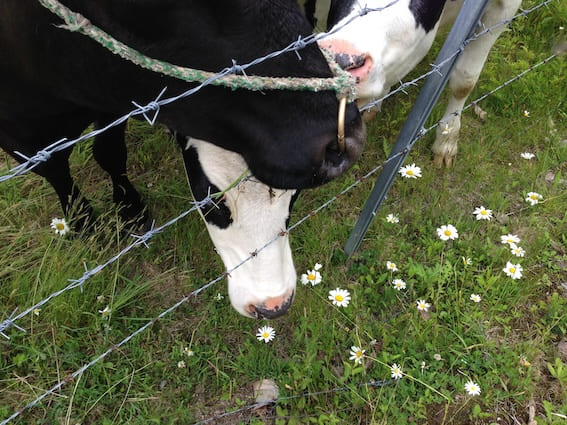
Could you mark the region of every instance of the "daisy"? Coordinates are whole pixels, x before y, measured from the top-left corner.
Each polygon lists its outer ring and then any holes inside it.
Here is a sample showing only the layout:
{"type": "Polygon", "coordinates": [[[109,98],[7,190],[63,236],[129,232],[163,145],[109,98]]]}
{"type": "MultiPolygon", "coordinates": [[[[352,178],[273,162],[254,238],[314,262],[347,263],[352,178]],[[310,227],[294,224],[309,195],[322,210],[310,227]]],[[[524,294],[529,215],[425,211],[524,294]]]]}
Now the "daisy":
{"type": "Polygon", "coordinates": [[[468,381],[465,385],[464,387],[466,391],[468,394],[473,396],[478,395],[480,394],[481,390],[478,384],[477,384],[472,381],[468,381]]]}
{"type": "Polygon", "coordinates": [[[518,247],[515,243],[511,243],[510,246],[511,253],[517,257],[524,257],[525,255],[525,250],[519,246],[518,247]]]}
{"type": "Polygon", "coordinates": [[[532,153],[530,152],[524,152],[520,154],[521,158],[528,160],[532,159],[536,156],[532,153]]]}
{"type": "Polygon", "coordinates": [[[68,225],[65,220],[66,219],[62,219],[54,218],[51,222],[50,226],[55,232],[57,234],[64,236],[70,229],[68,225]]]}
{"type": "Polygon", "coordinates": [[[525,201],[530,203],[532,206],[538,204],[543,198],[544,197],[540,194],[535,192],[528,192],[525,201]]]}
{"type": "Polygon", "coordinates": [[[266,344],[267,343],[274,339],[275,335],[275,332],[273,328],[269,326],[264,326],[260,328],[259,328],[257,333],[256,335],[258,340],[261,341],[263,340],[266,344]]]}
{"type": "Polygon", "coordinates": [[[388,261],[387,260],[386,265],[388,270],[392,272],[394,272],[398,271],[398,269],[395,263],[388,261]]]}
{"type": "Polygon", "coordinates": [[[442,134],[445,135],[449,134],[451,130],[447,123],[446,122],[444,129],[442,130],[442,134]]]}
{"type": "Polygon", "coordinates": [[[317,285],[321,282],[322,278],[321,274],[316,270],[308,270],[306,274],[302,274],[301,277],[301,283],[305,285],[309,283],[313,286],[317,285]]]}
{"type": "Polygon", "coordinates": [[[319,263],[316,263],[314,266],[314,270],[317,271],[321,269],[322,267],[323,266],[319,263]]]}
{"type": "Polygon", "coordinates": [[[189,357],[195,356],[194,355],[194,351],[189,348],[190,347],[185,347],[184,350],[185,354],[189,357]]]}
{"type": "Polygon", "coordinates": [[[504,244],[516,244],[520,242],[520,238],[516,235],[510,234],[505,235],[501,236],[501,243],[504,244]]]}
{"type": "Polygon", "coordinates": [[[394,279],[392,282],[393,287],[399,291],[403,289],[406,289],[406,283],[401,279],[394,279]]]}
{"type": "Polygon", "coordinates": [[[177,367],[181,369],[186,367],[186,365],[184,361],[182,360],[177,363],[177,367]]]}
{"type": "Polygon", "coordinates": [[[418,300],[417,303],[417,308],[418,310],[427,312],[428,310],[431,306],[431,304],[426,302],[425,300],[418,300]]]}
{"type": "Polygon", "coordinates": [[[218,294],[217,292],[216,299],[218,301],[220,301],[224,299],[224,296],[219,292],[218,294]]]}
{"type": "Polygon", "coordinates": [[[41,310],[40,308],[36,308],[33,310],[33,314],[37,316],[41,315],[40,314],[41,310]]]}
{"type": "Polygon", "coordinates": [[[440,239],[445,241],[450,239],[453,240],[458,238],[458,231],[453,225],[449,224],[447,225],[443,225],[439,228],[437,229],[437,233],[440,239]]]}
{"type": "Polygon", "coordinates": [[[472,301],[476,303],[478,303],[482,300],[481,299],[480,295],[476,294],[471,294],[470,299],[472,301]]]}
{"type": "Polygon", "coordinates": [[[397,380],[403,377],[403,373],[400,366],[397,364],[392,364],[391,369],[391,376],[392,378],[397,380]]]}
{"type": "Polygon", "coordinates": [[[399,218],[393,214],[388,214],[386,218],[386,221],[389,223],[399,223],[399,218]]]}
{"type": "Polygon", "coordinates": [[[328,299],[332,301],[332,305],[333,304],[340,307],[347,307],[350,301],[350,294],[348,290],[340,289],[341,288],[337,288],[334,290],[329,291],[329,294],[328,299]]]}
{"type": "Polygon", "coordinates": [[[487,209],[483,206],[481,206],[476,208],[473,212],[477,220],[488,220],[488,221],[493,217],[492,210],[488,209],[487,209]]]}
{"type": "Polygon", "coordinates": [[[354,360],[355,364],[362,364],[362,359],[365,352],[366,351],[356,346],[351,346],[350,355],[349,361],[350,360],[354,360]]]}
{"type": "Polygon", "coordinates": [[[468,257],[464,257],[463,255],[462,259],[464,266],[468,266],[472,265],[472,259],[468,257]]]}
{"type": "Polygon", "coordinates": [[[403,177],[408,178],[412,178],[417,179],[415,178],[421,177],[421,169],[420,167],[415,165],[416,164],[410,164],[412,165],[405,166],[400,168],[399,172],[403,177]]]}
{"type": "Polygon", "coordinates": [[[503,270],[508,276],[515,280],[521,278],[523,269],[521,265],[519,264],[512,264],[512,263],[508,261],[505,268],[503,270]]]}
{"type": "Polygon", "coordinates": [[[525,117],[529,117],[530,116],[530,112],[528,110],[524,110],[523,112],[523,116],[525,117]]]}
{"type": "Polygon", "coordinates": [[[102,310],[98,310],[98,311],[102,316],[104,318],[108,318],[110,316],[111,310],[109,306],[108,305],[102,310]]]}

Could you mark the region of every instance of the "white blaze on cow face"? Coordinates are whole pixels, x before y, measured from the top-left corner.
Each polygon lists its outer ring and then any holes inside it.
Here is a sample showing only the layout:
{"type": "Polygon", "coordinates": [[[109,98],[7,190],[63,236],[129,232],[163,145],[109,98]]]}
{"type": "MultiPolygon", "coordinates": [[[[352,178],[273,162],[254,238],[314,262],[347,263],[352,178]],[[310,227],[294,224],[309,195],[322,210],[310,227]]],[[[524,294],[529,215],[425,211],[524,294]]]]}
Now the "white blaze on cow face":
{"type": "Polygon", "coordinates": [[[353,20],[353,17],[358,15],[363,7],[372,8],[380,8],[390,4],[392,0],[369,0],[362,2],[354,1],[348,14],[335,23],[334,27],[341,27],[337,31],[319,42],[321,48],[327,49],[334,53],[349,52],[354,55],[366,55],[370,64],[370,69],[362,76],[358,78],[357,93],[360,99],[359,104],[363,104],[367,101],[381,97],[389,92],[390,88],[417,65],[427,53],[433,42],[438,24],[432,31],[426,32],[422,26],[417,25],[416,19],[409,9],[410,0],[401,0],[381,11],[374,11],[353,20]],[[347,26],[342,27],[347,21],[351,21],[347,26]]]}
{"type": "MultiPolygon", "coordinates": [[[[225,227],[218,226],[204,217],[208,231],[218,253],[229,271],[258,250],[256,255],[228,275],[228,290],[231,303],[238,312],[248,317],[265,318],[273,318],[285,313],[292,301],[296,285],[296,275],[289,243],[288,235],[279,236],[286,226],[292,200],[295,190],[277,190],[261,183],[253,177],[249,177],[228,191],[222,201],[217,202],[230,211],[231,222],[225,227]],[[261,250],[266,244],[274,239],[273,243],[261,250]]],[[[235,182],[247,170],[247,166],[241,156],[201,140],[190,139],[185,149],[196,149],[201,168],[206,178],[215,187],[223,190],[235,182]]]]}

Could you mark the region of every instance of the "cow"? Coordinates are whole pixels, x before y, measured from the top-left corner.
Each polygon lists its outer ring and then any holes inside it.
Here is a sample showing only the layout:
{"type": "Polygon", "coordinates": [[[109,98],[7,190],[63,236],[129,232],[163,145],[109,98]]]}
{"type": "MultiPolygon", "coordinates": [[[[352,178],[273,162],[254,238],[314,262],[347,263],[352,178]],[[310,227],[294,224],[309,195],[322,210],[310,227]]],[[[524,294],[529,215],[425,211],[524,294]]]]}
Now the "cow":
{"type": "Polygon", "coordinates": [[[293,204],[299,193],[296,189],[275,189],[261,182],[251,174],[240,180],[247,172],[247,165],[241,155],[224,149],[206,141],[177,135],[177,140],[182,151],[186,171],[193,197],[198,201],[209,199],[208,203],[199,202],[199,209],[213,243],[227,270],[228,289],[230,301],[236,311],[247,317],[272,319],[282,315],[289,309],[295,293],[296,277],[288,235],[286,230],[293,204]],[[224,191],[229,188],[220,199],[211,199],[210,195],[224,191]]]}
{"type": "MultiPolygon", "coordinates": [[[[247,167],[255,178],[239,186],[248,193],[263,188],[283,213],[283,222],[272,228],[284,227],[294,190],[316,186],[338,176],[352,165],[360,155],[365,137],[364,127],[356,105],[349,102],[344,111],[344,142],[339,142],[337,118],[339,102],[334,92],[250,91],[208,86],[193,95],[160,108],[157,120],[178,133],[192,137],[193,142],[183,153],[190,170],[200,169],[194,160],[204,164],[201,173],[189,171],[194,192],[199,193],[199,188],[214,185],[222,188],[225,176],[218,172],[227,162],[237,162],[237,168],[247,167]]],[[[0,98],[0,146],[17,160],[31,156],[51,143],[62,138],[75,138],[92,123],[99,129],[132,109],[132,101],[142,105],[153,100],[165,88],[174,96],[195,85],[140,68],[111,53],[84,35],[59,28],[63,21],[35,1],[3,0],[0,5],[0,78],[3,82],[0,98]]],[[[241,64],[275,51],[311,33],[311,26],[294,0],[232,0],[187,2],[182,0],[99,0],[95,2],[64,0],[64,4],[119,40],[148,56],[182,66],[217,72],[234,62],[241,64]]],[[[123,218],[148,220],[143,201],[126,174],[125,122],[95,136],[93,143],[93,157],[112,179],[114,201],[120,205],[123,218]]],[[[288,245],[281,255],[284,280],[285,284],[270,286],[268,275],[258,275],[256,288],[230,284],[239,281],[237,271],[229,280],[231,298],[238,312],[255,317],[274,317],[285,312],[293,296],[296,281],[288,245]]],[[[66,215],[73,213],[75,227],[79,229],[92,223],[92,208],[73,181],[69,168],[70,148],[53,154],[33,170],[53,185],[66,215]]],[[[288,52],[250,67],[246,73],[266,76],[332,77],[328,64],[317,44],[309,44],[299,52],[288,52]]],[[[221,206],[218,223],[233,221],[230,230],[237,228],[236,216],[254,214],[258,231],[263,223],[262,210],[233,209],[229,217],[221,206]]],[[[229,236],[225,245],[240,244],[241,236],[229,236]]],[[[230,267],[233,256],[220,249],[221,255],[230,267]]],[[[216,216],[216,207],[206,217],[216,216]]],[[[247,243],[240,251],[251,249],[247,243]]]]}
{"type": "MultiPolygon", "coordinates": [[[[425,57],[433,42],[438,28],[455,20],[463,0],[367,0],[363,2],[352,0],[331,0],[327,23],[330,36],[319,42],[322,47],[333,52],[343,67],[349,67],[358,80],[357,90],[360,106],[372,100],[381,98],[425,57]],[[383,10],[370,12],[355,19],[363,8],[384,8],[383,10]]],[[[436,139],[433,145],[434,163],[438,167],[451,165],[457,153],[457,145],[461,122],[460,113],[468,96],[474,87],[491,48],[498,37],[505,29],[505,25],[500,25],[468,44],[453,70],[450,81],[450,98],[440,125],[437,129],[436,139]]],[[[520,6],[521,0],[491,0],[482,18],[482,25],[488,28],[513,16],[520,6]]],[[[314,10],[313,3],[305,9],[314,10]]]]}

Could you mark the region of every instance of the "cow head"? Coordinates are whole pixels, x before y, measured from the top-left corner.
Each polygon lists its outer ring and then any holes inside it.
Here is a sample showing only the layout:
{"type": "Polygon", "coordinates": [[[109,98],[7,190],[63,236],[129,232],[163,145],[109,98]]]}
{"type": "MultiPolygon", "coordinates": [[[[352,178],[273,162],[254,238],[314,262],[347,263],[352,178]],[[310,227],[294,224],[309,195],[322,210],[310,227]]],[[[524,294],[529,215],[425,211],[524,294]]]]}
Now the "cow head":
{"type": "Polygon", "coordinates": [[[389,92],[391,86],[397,83],[420,62],[429,49],[434,39],[438,23],[445,1],[420,2],[412,0],[400,0],[394,3],[390,0],[369,0],[361,3],[353,0],[332,0],[327,21],[327,25],[331,35],[320,41],[321,48],[329,50],[336,56],[337,60],[357,78],[357,92],[360,106],[369,100],[381,97],[389,92]],[[385,9],[373,11],[358,17],[363,7],[385,9]]]}
{"type": "MultiPolygon", "coordinates": [[[[228,290],[231,303],[240,314],[255,318],[275,318],[285,313],[293,300],[296,284],[296,276],[287,234],[280,234],[285,230],[296,191],[273,189],[260,182],[254,177],[248,177],[226,192],[222,198],[202,206],[200,210],[216,250],[221,257],[227,270],[231,270],[253,254],[251,259],[242,264],[228,275],[228,290]],[[268,246],[260,250],[266,243],[273,240],[268,246]]],[[[240,155],[220,148],[210,143],[196,139],[177,139],[182,147],[184,160],[193,196],[198,200],[205,199],[209,195],[225,189],[237,181],[247,169],[247,165],[240,155]]]]}
{"type": "MultiPolygon", "coordinates": [[[[205,140],[241,155],[254,175],[273,188],[291,189],[317,186],[339,175],[355,163],[361,152],[365,134],[358,110],[352,102],[346,108],[346,150],[340,151],[337,141],[337,120],[339,101],[333,91],[298,91],[270,90],[254,91],[208,86],[193,95],[161,108],[157,119],[182,134],[205,140]]],[[[228,0],[206,1],[166,0],[102,0],[95,2],[69,1],[65,2],[116,38],[149,56],[178,65],[217,73],[235,63],[242,65],[279,50],[302,37],[311,35],[311,27],[295,0],[228,0]]],[[[166,96],[173,96],[186,91],[195,85],[138,68],[101,49],[96,49],[97,63],[92,72],[99,73],[110,67],[109,62],[122,61],[125,73],[112,72],[111,95],[100,92],[100,96],[115,98],[120,94],[122,105],[131,109],[131,100],[150,102],[167,85],[166,96]]],[[[245,71],[246,75],[282,77],[333,77],[324,55],[315,42],[297,52],[288,52],[256,64],[245,71]]],[[[76,38],[78,57],[87,57],[85,45],[92,46],[92,41],[81,35],[69,33],[51,26],[51,31],[76,38]]],[[[79,95],[86,104],[92,100],[79,95]]]]}

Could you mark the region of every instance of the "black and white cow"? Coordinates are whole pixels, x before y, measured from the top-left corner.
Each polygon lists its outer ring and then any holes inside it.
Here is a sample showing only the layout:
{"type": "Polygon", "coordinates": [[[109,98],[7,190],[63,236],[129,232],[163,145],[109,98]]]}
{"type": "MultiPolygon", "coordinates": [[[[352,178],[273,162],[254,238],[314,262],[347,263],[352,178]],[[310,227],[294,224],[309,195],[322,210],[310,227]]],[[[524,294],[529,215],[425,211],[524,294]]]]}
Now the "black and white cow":
{"type": "MultiPolygon", "coordinates": [[[[337,98],[334,92],[247,91],[208,86],[194,95],[161,108],[156,119],[175,131],[195,138],[185,154],[203,164],[201,171],[193,165],[190,170],[194,193],[211,184],[221,189],[246,167],[260,182],[250,180],[240,185],[234,196],[229,192],[224,203],[230,212],[220,208],[216,229],[208,228],[228,269],[276,228],[284,228],[294,190],[319,185],[339,175],[353,164],[361,153],[364,137],[364,127],[356,106],[350,103],[346,109],[346,150],[338,149],[337,98]],[[245,193],[247,197],[269,197],[269,207],[249,208],[240,204],[238,193],[245,193]],[[254,221],[255,227],[242,228],[243,217],[254,221]],[[269,210],[276,211],[277,220],[270,215],[269,210]]],[[[194,85],[142,69],[116,56],[87,37],[57,27],[62,21],[35,1],[1,0],[0,8],[0,146],[19,161],[16,150],[29,157],[49,144],[64,137],[75,138],[90,124],[100,127],[132,109],[132,101],[143,104],[153,100],[165,86],[169,95],[181,94],[194,85]]],[[[151,0],[63,0],[64,4],[119,40],[151,57],[179,65],[216,72],[235,62],[242,64],[277,50],[311,33],[311,28],[295,0],[221,0],[217,1],[151,0]]],[[[253,279],[241,278],[245,266],[229,278],[231,300],[239,312],[254,317],[273,317],[284,312],[290,304],[296,279],[286,238],[282,238],[283,249],[268,249],[259,255],[273,265],[271,273],[255,272],[253,279]],[[272,276],[280,280],[274,284],[272,276]]],[[[94,158],[112,178],[114,201],[123,205],[124,218],[136,218],[144,209],[144,203],[126,175],[126,149],[124,143],[124,124],[96,136],[93,145],[94,158]]],[[[317,45],[309,45],[298,54],[290,52],[251,67],[246,73],[267,76],[329,77],[333,74],[317,45]]],[[[74,183],[69,171],[69,149],[55,154],[33,170],[48,180],[55,189],[66,214],[72,211],[88,222],[93,210],[74,183]]],[[[206,215],[212,217],[217,214],[216,209],[206,215]]]]}
{"type": "MultiPolygon", "coordinates": [[[[331,0],[327,23],[332,35],[320,42],[321,46],[334,52],[339,60],[352,67],[351,72],[355,73],[359,81],[357,89],[360,105],[382,97],[422,60],[430,48],[439,27],[455,20],[463,0],[399,0],[395,3],[390,0],[331,0]],[[374,8],[384,7],[393,4],[381,11],[371,12],[354,20],[344,27],[340,27],[358,13],[363,7],[374,8]]],[[[506,26],[502,25],[493,29],[468,45],[459,59],[450,79],[450,98],[441,125],[437,129],[436,139],[433,145],[434,165],[451,165],[457,152],[457,144],[461,123],[460,111],[477,81],[492,46],[506,26]]],[[[522,0],[491,0],[482,19],[482,25],[488,28],[514,15],[522,0]]]]}

